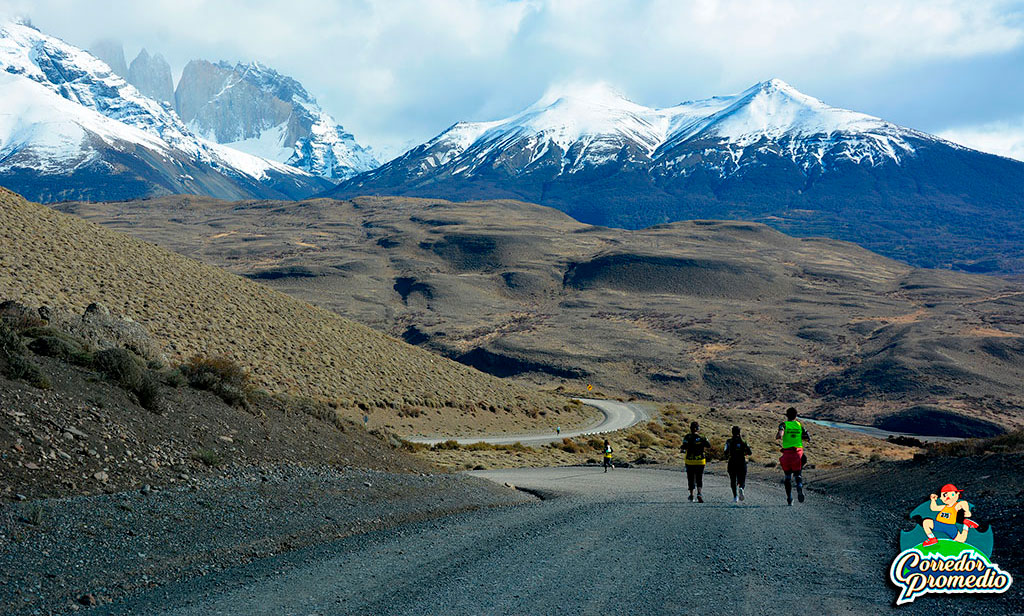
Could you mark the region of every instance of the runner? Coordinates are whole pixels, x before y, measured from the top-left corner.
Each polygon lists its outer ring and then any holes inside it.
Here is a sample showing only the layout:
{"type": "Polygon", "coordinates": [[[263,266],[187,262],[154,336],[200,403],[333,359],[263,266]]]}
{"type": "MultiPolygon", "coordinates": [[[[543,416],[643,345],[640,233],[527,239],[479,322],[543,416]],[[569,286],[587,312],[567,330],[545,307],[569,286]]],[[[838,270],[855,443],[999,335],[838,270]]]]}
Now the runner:
{"type": "Polygon", "coordinates": [[[732,490],[734,497],[734,502],[744,501],[745,478],[747,473],[747,462],[746,457],[752,453],[748,445],[741,436],[741,430],[739,426],[732,426],[732,438],[726,442],[724,451],[728,461],[728,470],[732,490]]]}
{"type": "Polygon", "coordinates": [[[685,463],[689,493],[688,500],[692,502],[694,498],[694,490],[696,487],[696,499],[699,504],[704,502],[702,497],[703,475],[706,463],[705,450],[709,446],[709,442],[698,433],[699,425],[695,420],[690,426],[691,432],[683,437],[682,445],[680,451],[685,453],[685,463]]]}
{"type": "Polygon", "coordinates": [[[800,422],[796,420],[797,410],[793,407],[789,407],[786,412],[787,420],[780,423],[776,439],[781,439],[782,453],[780,464],[785,474],[785,484],[788,505],[792,506],[792,482],[795,477],[798,497],[799,502],[803,503],[805,499],[803,489],[802,468],[805,460],[803,446],[805,440],[810,440],[808,433],[800,422]]]}
{"type": "Polygon", "coordinates": [[[603,462],[604,468],[604,472],[607,473],[609,468],[614,468],[612,462],[612,458],[613,450],[608,439],[605,439],[604,444],[604,458],[603,462]]]}

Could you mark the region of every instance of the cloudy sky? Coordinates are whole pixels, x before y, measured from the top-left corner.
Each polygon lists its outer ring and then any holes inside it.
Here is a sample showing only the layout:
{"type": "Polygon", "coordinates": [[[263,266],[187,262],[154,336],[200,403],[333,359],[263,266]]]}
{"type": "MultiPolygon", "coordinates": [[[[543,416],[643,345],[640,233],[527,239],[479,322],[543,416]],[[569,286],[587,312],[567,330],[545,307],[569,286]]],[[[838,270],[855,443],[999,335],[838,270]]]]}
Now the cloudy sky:
{"type": "Polygon", "coordinates": [[[177,75],[189,59],[244,61],[256,59],[298,79],[358,139],[389,155],[425,140],[459,120],[488,120],[513,114],[561,83],[610,83],[638,103],[659,108],[690,99],[737,92],[761,80],[777,77],[830,104],[858,110],[989,151],[1024,159],[1024,1],[789,0],[639,0],[631,2],[615,0],[367,0],[347,2],[331,0],[155,0],[139,1],[0,0],[0,16],[26,15],[42,30],[85,48],[102,37],[123,40],[129,61],[143,47],[166,56],[177,75]]]}

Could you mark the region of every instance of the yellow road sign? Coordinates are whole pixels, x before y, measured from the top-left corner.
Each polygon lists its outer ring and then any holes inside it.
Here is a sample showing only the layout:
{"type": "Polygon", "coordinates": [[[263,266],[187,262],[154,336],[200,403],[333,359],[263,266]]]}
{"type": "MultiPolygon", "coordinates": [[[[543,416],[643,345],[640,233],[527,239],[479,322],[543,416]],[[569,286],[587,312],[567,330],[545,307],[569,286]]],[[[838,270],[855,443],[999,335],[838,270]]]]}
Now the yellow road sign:
{"type": "Polygon", "coordinates": [[[593,390],[593,386],[590,384],[588,384],[587,387],[587,391],[591,391],[593,390]]]}

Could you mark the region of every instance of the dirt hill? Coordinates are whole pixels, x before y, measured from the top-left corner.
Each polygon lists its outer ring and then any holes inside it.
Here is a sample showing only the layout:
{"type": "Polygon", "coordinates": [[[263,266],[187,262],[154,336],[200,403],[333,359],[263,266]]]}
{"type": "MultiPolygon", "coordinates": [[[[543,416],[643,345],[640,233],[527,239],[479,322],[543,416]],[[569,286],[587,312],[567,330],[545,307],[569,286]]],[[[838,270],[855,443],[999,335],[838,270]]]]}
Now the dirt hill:
{"type": "Polygon", "coordinates": [[[35,306],[45,305],[78,312],[98,301],[114,312],[139,322],[162,344],[170,360],[183,360],[196,355],[227,356],[252,369],[252,379],[266,390],[327,399],[354,418],[368,412],[371,426],[385,424],[407,432],[533,427],[540,419],[570,424],[582,420],[580,413],[563,400],[518,384],[504,381],[415,347],[251,281],[85,221],[27,202],[13,193],[0,188],[0,296],[35,306]]]}
{"type": "Polygon", "coordinates": [[[550,385],[594,386],[640,397],[710,402],[714,405],[797,404],[803,413],[903,430],[988,434],[994,424],[1010,428],[1024,424],[1019,384],[1024,372],[1024,286],[992,277],[913,268],[845,242],[794,238],[755,223],[694,221],[631,231],[584,225],[553,209],[514,201],[459,203],[425,199],[359,198],[350,201],[224,202],[190,196],[117,204],[69,204],[61,208],[232,271],[485,371],[550,385]]]}

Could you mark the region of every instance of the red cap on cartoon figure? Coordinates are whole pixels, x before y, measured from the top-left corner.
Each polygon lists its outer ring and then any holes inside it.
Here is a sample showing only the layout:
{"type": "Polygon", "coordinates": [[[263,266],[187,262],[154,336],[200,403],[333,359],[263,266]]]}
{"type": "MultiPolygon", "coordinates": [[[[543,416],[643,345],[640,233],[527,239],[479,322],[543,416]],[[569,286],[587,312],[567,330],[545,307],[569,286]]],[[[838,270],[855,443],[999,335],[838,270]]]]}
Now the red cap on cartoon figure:
{"type": "Polygon", "coordinates": [[[944,493],[949,492],[954,492],[961,493],[964,491],[958,488],[952,484],[946,484],[941,488],[940,492],[944,493]]]}

